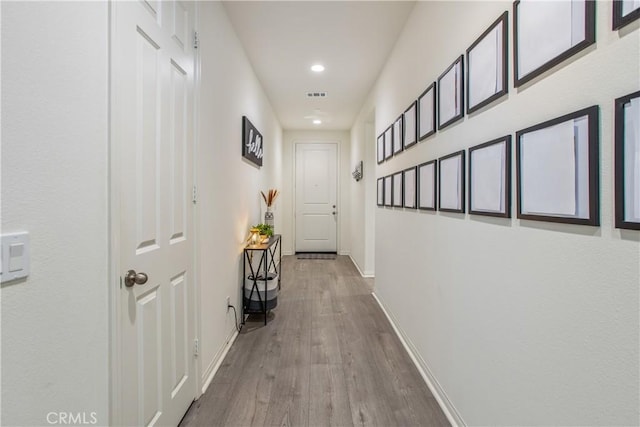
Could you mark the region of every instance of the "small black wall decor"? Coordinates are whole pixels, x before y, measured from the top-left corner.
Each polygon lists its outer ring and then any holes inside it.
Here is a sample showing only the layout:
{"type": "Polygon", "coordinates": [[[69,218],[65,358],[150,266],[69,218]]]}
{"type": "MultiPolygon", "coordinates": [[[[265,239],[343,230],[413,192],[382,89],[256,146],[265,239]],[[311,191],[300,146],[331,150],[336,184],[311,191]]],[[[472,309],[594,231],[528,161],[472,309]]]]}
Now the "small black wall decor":
{"type": "Polygon", "coordinates": [[[261,167],[263,163],[263,139],[261,134],[253,125],[246,116],[243,116],[243,120],[242,124],[243,128],[242,149],[242,156],[249,161],[259,167],[261,167]]]}

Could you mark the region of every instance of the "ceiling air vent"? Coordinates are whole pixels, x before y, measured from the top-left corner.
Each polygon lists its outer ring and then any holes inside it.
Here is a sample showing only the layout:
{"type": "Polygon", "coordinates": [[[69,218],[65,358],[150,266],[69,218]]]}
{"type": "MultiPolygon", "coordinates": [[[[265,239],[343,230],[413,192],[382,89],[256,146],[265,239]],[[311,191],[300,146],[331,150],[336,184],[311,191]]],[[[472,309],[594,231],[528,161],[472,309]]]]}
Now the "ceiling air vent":
{"type": "Polygon", "coordinates": [[[323,91],[316,91],[312,92],[307,92],[306,94],[307,98],[326,98],[327,96],[327,92],[323,91]]]}

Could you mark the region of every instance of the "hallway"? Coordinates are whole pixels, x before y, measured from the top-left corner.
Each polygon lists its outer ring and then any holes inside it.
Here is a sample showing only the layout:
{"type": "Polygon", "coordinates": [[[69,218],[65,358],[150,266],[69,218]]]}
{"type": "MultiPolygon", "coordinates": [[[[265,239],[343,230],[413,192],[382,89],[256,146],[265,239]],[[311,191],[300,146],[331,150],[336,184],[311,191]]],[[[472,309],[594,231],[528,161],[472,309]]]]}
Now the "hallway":
{"type": "Polygon", "coordinates": [[[283,283],[278,306],[273,312],[266,327],[259,321],[247,323],[233,345],[207,391],[190,409],[180,426],[256,426],[267,425],[290,426],[367,425],[390,426],[431,426],[450,425],[371,294],[373,282],[360,276],[348,256],[339,256],[335,261],[315,260],[298,260],[292,256],[283,257],[283,283]]]}
{"type": "Polygon", "coordinates": [[[251,425],[508,426],[640,426],[640,0],[380,1],[233,1],[229,0],[55,1],[0,1],[1,120],[0,425],[32,427],[86,420],[101,426],[251,425]],[[253,228],[272,221],[284,256],[282,294],[267,326],[257,319],[237,333],[233,309],[242,307],[243,251],[253,228]],[[298,260],[292,256],[311,241],[326,242],[338,260],[298,260]],[[269,205],[261,195],[275,190],[279,197],[269,205]]]}

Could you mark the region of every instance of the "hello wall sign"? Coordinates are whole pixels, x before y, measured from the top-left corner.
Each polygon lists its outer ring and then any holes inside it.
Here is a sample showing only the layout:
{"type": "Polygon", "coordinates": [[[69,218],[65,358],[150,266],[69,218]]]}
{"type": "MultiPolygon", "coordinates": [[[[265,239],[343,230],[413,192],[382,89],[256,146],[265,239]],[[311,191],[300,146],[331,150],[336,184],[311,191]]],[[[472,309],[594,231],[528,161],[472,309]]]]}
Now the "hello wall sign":
{"type": "Polygon", "coordinates": [[[243,116],[243,120],[242,125],[243,129],[242,146],[242,156],[250,162],[261,168],[263,161],[263,139],[261,134],[249,120],[246,116],[243,116]]]}

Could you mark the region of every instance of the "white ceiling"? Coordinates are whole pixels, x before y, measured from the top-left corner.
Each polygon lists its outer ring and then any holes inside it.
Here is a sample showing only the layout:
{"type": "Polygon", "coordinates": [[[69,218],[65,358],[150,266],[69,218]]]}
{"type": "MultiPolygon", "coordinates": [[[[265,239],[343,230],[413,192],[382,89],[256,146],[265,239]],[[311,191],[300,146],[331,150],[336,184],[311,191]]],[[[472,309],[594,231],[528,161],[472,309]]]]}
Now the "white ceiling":
{"type": "Polygon", "coordinates": [[[415,1],[225,1],[224,6],[254,69],[284,129],[321,129],[344,130],[350,129],[366,97],[387,59],[414,5],[415,1]],[[320,99],[308,99],[306,95],[309,91],[327,91],[328,97],[320,99]],[[309,70],[314,63],[322,63],[327,69],[320,75],[309,70]],[[317,117],[324,122],[320,125],[314,125],[311,120],[317,117]]]}

